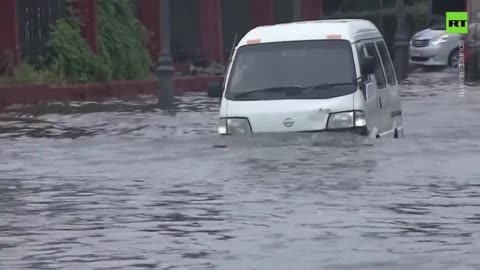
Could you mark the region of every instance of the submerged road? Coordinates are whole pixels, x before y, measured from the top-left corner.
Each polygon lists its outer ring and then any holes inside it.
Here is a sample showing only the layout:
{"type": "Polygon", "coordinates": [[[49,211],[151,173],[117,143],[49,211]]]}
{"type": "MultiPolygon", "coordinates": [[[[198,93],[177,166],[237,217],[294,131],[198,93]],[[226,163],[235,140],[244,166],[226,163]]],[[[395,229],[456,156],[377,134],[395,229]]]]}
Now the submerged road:
{"type": "Polygon", "coordinates": [[[53,104],[40,107],[21,108],[0,117],[0,269],[142,269],[269,269],[273,270],[308,269],[370,269],[480,269],[480,86],[465,88],[465,97],[460,97],[456,72],[414,74],[402,92],[406,139],[370,141],[360,137],[344,135],[332,138],[327,135],[293,135],[268,138],[260,136],[249,138],[220,138],[215,133],[219,100],[198,96],[183,96],[178,111],[166,114],[155,109],[154,100],[148,97],[130,101],[112,101],[104,103],[53,104]]]}

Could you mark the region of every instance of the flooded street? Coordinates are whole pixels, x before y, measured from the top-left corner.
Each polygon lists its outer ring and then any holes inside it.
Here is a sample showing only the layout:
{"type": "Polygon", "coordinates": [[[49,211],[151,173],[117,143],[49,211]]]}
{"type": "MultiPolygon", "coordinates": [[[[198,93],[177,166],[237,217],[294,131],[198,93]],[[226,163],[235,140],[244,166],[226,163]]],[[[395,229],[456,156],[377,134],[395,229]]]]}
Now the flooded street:
{"type": "Polygon", "coordinates": [[[154,108],[154,99],[147,97],[127,102],[81,103],[64,106],[60,104],[31,108],[22,108],[0,117],[0,270],[25,269],[233,269],[309,270],[326,269],[342,270],[378,269],[480,269],[480,171],[480,86],[467,87],[465,97],[459,97],[458,75],[454,71],[445,73],[420,73],[411,75],[411,81],[402,92],[405,134],[404,140],[386,139],[371,141],[361,137],[343,135],[332,139],[329,134],[241,138],[221,138],[215,134],[219,100],[197,95],[182,96],[177,112],[163,113],[154,108]]]}

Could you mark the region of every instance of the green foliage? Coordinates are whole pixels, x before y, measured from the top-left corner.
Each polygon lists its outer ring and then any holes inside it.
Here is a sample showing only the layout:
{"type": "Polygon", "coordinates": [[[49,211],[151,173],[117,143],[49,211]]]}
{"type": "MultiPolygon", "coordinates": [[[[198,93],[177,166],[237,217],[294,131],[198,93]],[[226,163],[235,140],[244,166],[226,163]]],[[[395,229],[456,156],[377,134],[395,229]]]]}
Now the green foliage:
{"type": "Polygon", "coordinates": [[[43,82],[47,80],[48,74],[47,72],[41,71],[37,71],[33,66],[26,64],[22,64],[18,66],[17,66],[14,71],[14,79],[16,82],[25,83],[34,83],[43,82]]]}
{"type": "Polygon", "coordinates": [[[31,84],[50,83],[56,81],[56,75],[51,71],[47,69],[36,69],[33,65],[22,63],[14,68],[13,73],[13,77],[0,77],[0,84],[31,84]]]}
{"type": "Polygon", "coordinates": [[[131,0],[98,0],[98,19],[99,41],[100,51],[98,56],[93,53],[81,33],[81,25],[78,19],[71,16],[66,19],[59,20],[54,25],[48,45],[50,52],[45,65],[56,74],[61,81],[78,82],[142,79],[150,73],[150,63],[149,53],[145,45],[145,39],[146,35],[142,26],[135,17],[131,0]]]}
{"type": "Polygon", "coordinates": [[[50,67],[59,77],[62,80],[78,82],[84,82],[89,81],[94,77],[97,60],[93,54],[84,38],[82,37],[79,22],[72,19],[63,19],[58,21],[57,21],[51,34],[51,38],[48,45],[51,52],[50,67]]]}
{"type": "Polygon", "coordinates": [[[107,0],[98,0],[98,6],[100,55],[103,62],[102,67],[110,67],[110,75],[112,79],[134,79],[143,78],[149,74],[151,63],[149,53],[145,46],[146,34],[141,24],[136,18],[133,12],[134,8],[131,0],[119,0],[115,1],[107,0]]]}

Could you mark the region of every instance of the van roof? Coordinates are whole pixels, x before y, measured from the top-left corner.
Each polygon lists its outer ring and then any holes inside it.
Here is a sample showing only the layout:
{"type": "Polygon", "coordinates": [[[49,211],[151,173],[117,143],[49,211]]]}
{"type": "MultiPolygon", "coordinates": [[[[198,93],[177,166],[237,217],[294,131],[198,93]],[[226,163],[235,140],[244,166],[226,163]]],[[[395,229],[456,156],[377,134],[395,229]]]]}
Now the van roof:
{"type": "Polygon", "coordinates": [[[333,20],[325,20],[307,21],[288,23],[257,27],[248,32],[239,43],[237,47],[255,43],[265,43],[307,40],[339,39],[348,40],[352,42],[356,42],[360,39],[369,38],[382,38],[382,35],[376,26],[371,21],[360,19],[337,19],[333,20]]]}

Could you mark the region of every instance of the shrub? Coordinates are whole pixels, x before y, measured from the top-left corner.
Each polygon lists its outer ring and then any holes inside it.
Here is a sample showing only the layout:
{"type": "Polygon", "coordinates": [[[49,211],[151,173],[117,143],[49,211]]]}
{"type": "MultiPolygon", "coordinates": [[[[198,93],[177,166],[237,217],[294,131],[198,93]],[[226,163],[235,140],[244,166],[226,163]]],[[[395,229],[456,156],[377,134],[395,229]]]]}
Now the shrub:
{"type": "Polygon", "coordinates": [[[73,17],[71,7],[69,9],[70,16],[66,19],[59,20],[54,24],[48,45],[49,53],[44,63],[45,67],[53,71],[62,81],[79,82],[138,79],[146,77],[150,71],[150,59],[148,50],[145,45],[146,34],[142,26],[133,13],[132,0],[98,0],[98,18],[99,44],[100,50],[99,55],[94,55],[81,33],[81,25],[79,20],[73,17]]]}
{"type": "Polygon", "coordinates": [[[134,8],[131,0],[119,0],[115,1],[107,0],[98,0],[99,31],[100,55],[103,63],[102,67],[109,67],[112,79],[135,79],[142,78],[148,75],[150,71],[150,65],[151,63],[149,53],[145,45],[146,33],[142,25],[136,18],[133,12],[134,8]]]}
{"type": "Polygon", "coordinates": [[[47,83],[56,82],[56,75],[48,69],[39,69],[32,65],[27,63],[23,63],[13,68],[13,76],[0,76],[0,84],[30,84],[47,83]]]}
{"type": "Polygon", "coordinates": [[[60,80],[63,80],[77,82],[86,82],[92,80],[95,73],[96,63],[97,60],[87,43],[81,34],[80,25],[77,20],[69,18],[67,19],[61,19],[55,23],[48,46],[50,51],[49,55],[48,64],[49,68],[58,75],[60,80]]]}

